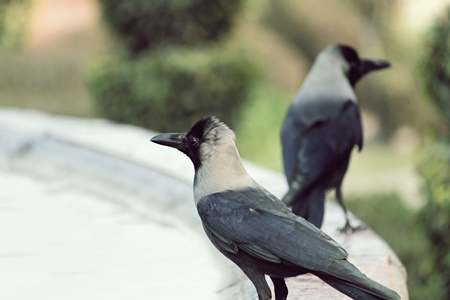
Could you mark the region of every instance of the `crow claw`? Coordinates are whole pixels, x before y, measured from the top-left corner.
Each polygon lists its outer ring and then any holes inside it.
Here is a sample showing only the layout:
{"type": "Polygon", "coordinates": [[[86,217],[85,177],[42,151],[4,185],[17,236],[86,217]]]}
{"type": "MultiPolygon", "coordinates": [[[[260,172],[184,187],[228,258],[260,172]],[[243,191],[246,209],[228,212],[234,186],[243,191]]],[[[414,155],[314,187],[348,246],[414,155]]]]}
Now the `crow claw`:
{"type": "Polygon", "coordinates": [[[357,226],[353,226],[348,222],[347,221],[343,228],[338,228],[338,232],[341,233],[347,234],[351,234],[358,231],[366,230],[368,227],[366,224],[362,223],[361,224],[357,226]]]}

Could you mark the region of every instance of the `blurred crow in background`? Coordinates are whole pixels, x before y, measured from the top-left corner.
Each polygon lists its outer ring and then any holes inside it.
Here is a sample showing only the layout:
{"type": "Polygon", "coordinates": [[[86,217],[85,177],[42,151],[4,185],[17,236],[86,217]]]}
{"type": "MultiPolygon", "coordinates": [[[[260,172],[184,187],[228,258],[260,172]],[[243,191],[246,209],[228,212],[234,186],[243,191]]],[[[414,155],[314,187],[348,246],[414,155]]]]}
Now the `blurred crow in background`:
{"type": "Polygon", "coordinates": [[[265,274],[271,277],[275,288],[275,300],[287,299],[288,290],[284,278],[309,273],[316,275],[332,287],[354,299],[400,299],[397,293],[369,279],[347,260],[347,252],[335,241],[301,217],[296,216],[277,198],[257,183],[247,174],[235,145],[235,136],[233,131],[215,117],[208,117],[199,121],[186,133],[161,134],[151,138],[152,142],[177,149],[187,155],[193,163],[195,169],[194,188],[194,198],[205,232],[213,244],[220,252],[239,266],[252,282],[256,288],[259,300],[272,299],[271,292],[265,278],[265,274]]]}
{"type": "Polygon", "coordinates": [[[353,231],[364,227],[351,227],[347,211],[343,202],[342,189],[342,182],[348,166],[352,149],[357,146],[360,151],[363,145],[363,137],[361,117],[354,91],[355,84],[366,74],[372,71],[386,68],[390,66],[389,61],[374,59],[360,59],[356,51],[348,46],[336,44],[328,47],[319,54],[314,63],[301,88],[291,103],[284,120],[281,131],[281,137],[284,171],[290,188],[282,200],[287,205],[292,207],[292,211],[297,215],[301,216],[320,229],[324,217],[325,191],[335,188],[337,200],[344,210],[346,221],[345,226],[339,231],[346,232],[353,231]]]}

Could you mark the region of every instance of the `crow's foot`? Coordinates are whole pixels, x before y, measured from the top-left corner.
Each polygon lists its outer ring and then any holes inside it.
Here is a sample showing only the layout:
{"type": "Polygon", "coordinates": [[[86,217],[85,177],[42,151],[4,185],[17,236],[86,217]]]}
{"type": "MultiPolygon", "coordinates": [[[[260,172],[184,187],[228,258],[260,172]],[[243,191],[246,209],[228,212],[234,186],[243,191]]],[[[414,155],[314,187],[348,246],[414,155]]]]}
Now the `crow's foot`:
{"type": "Polygon", "coordinates": [[[338,232],[346,234],[351,234],[357,231],[365,230],[369,227],[366,224],[362,223],[361,224],[357,226],[353,226],[347,221],[343,228],[338,228],[338,232]]]}

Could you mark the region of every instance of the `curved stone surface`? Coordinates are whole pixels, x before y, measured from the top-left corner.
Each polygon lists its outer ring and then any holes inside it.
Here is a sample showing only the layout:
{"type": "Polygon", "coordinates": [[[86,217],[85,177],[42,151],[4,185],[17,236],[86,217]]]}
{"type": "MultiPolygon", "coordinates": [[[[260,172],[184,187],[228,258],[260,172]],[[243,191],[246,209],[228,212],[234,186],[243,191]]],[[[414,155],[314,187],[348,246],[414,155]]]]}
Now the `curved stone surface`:
{"type": "MultiPolygon", "coordinates": [[[[0,244],[8,246],[0,250],[0,283],[8,288],[0,288],[0,299],[139,299],[157,296],[164,299],[256,299],[254,288],[240,271],[213,248],[203,233],[193,202],[192,190],[193,168],[189,160],[177,151],[148,142],[155,133],[137,127],[116,124],[102,120],[51,116],[40,112],[11,109],[0,109],[0,179],[4,186],[0,191],[0,244]]],[[[404,299],[408,299],[405,281],[406,274],[396,255],[376,234],[369,230],[349,236],[337,234],[335,229],[344,222],[342,211],[332,202],[328,202],[323,229],[345,247],[350,255],[350,260],[368,276],[396,290],[404,299]]],[[[287,280],[290,291],[289,299],[347,299],[310,274],[287,280]]],[[[275,194],[281,196],[287,188],[283,176],[246,162],[249,173],[260,183],[275,194]]]]}

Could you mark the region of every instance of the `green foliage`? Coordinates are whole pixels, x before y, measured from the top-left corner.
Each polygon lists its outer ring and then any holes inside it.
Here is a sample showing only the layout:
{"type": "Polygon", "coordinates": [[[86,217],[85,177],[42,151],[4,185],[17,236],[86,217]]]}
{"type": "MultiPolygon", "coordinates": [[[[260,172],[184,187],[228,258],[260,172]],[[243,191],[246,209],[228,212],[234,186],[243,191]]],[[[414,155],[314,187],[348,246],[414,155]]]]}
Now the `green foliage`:
{"type": "Polygon", "coordinates": [[[437,20],[429,33],[428,39],[427,52],[422,63],[423,75],[426,87],[432,101],[441,115],[446,127],[444,129],[447,135],[450,133],[450,6],[445,12],[442,17],[437,20]]]}
{"type": "Polygon", "coordinates": [[[232,126],[237,118],[237,113],[246,100],[249,85],[256,72],[255,67],[241,53],[230,51],[222,44],[212,47],[210,43],[206,46],[198,47],[208,42],[217,42],[230,31],[234,18],[240,7],[242,0],[133,0],[126,1],[112,0],[100,0],[104,18],[127,49],[128,59],[119,58],[102,61],[93,68],[88,77],[89,86],[93,94],[97,110],[102,116],[121,122],[129,123],[161,131],[173,131],[186,130],[201,117],[214,114],[232,126]]]}
{"type": "Polygon", "coordinates": [[[242,157],[255,163],[260,164],[278,171],[282,171],[281,148],[279,135],[282,121],[289,105],[292,95],[289,95],[283,91],[278,89],[265,80],[256,80],[251,87],[249,95],[249,100],[242,106],[241,117],[235,129],[237,136],[237,146],[242,157]]]}
{"type": "Polygon", "coordinates": [[[94,96],[97,110],[101,115],[116,121],[129,123],[159,131],[183,131],[190,127],[199,119],[208,115],[216,115],[233,127],[236,120],[237,114],[247,98],[248,87],[256,69],[241,53],[226,50],[222,49],[191,50],[187,49],[163,49],[152,52],[135,60],[127,61],[110,60],[102,62],[92,69],[88,78],[89,86],[94,96]]]}
{"type": "Polygon", "coordinates": [[[434,266],[436,270],[445,280],[442,284],[441,289],[446,295],[450,296],[450,202],[450,144],[437,143],[425,150],[419,163],[418,170],[424,182],[424,191],[427,201],[420,212],[420,219],[426,231],[429,241],[433,245],[432,249],[435,257],[434,266]]]}
{"type": "Polygon", "coordinates": [[[113,30],[124,42],[131,54],[135,55],[162,44],[192,45],[210,41],[216,41],[230,30],[235,15],[241,5],[242,0],[125,0],[100,0],[103,13],[105,19],[113,30]]]}
{"type": "Polygon", "coordinates": [[[429,299],[446,299],[442,290],[442,284],[445,278],[440,274],[435,272],[433,246],[427,238],[427,235],[416,212],[409,209],[403,204],[401,198],[395,194],[367,196],[363,198],[353,199],[349,198],[347,202],[350,210],[384,239],[391,247],[405,266],[407,273],[407,282],[410,300],[429,299]]]}
{"type": "Polygon", "coordinates": [[[449,141],[450,127],[450,8],[449,6],[442,16],[438,19],[430,30],[426,54],[422,62],[422,70],[425,84],[431,100],[440,115],[443,126],[438,130],[435,142],[423,151],[422,156],[418,164],[418,170],[424,183],[423,191],[427,200],[420,212],[420,220],[426,231],[428,239],[432,245],[433,254],[435,258],[433,266],[438,274],[444,278],[440,286],[442,294],[448,299],[450,295],[450,171],[450,145],[449,141]]]}
{"type": "Polygon", "coordinates": [[[25,25],[28,18],[29,8],[32,0],[0,0],[0,47],[9,48],[13,48],[18,46],[21,44],[24,32],[25,25]]]}

